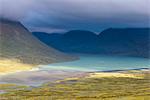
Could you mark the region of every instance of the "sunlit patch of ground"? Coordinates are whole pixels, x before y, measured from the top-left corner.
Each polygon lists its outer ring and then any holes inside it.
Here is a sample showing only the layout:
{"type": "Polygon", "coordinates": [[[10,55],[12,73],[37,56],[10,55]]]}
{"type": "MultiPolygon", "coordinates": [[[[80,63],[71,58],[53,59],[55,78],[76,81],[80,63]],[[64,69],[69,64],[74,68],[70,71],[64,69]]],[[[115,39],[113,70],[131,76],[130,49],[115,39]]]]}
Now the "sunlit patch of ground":
{"type": "Polygon", "coordinates": [[[88,78],[120,78],[118,77],[127,78],[137,78],[142,79],[144,76],[142,74],[138,75],[140,74],[135,75],[137,74],[127,73],[123,73],[115,72],[109,73],[111,72],[106,72],[102,73],[103,72],[99,73],[94,73],[90,74],[88,78]]]}
{"type": "Polygon", "coordinates": [[[5,98],[7,100],[150,100],[150,72],[148,71],[129,71],[127,72],[118,72],[119,74],[116,72],[106,73],[102,72],[98,73],[91,73],[87,76],[86,77],[74,78],[70,78],[52,83],[46,83],[39,87],[34,87],[30,88],[28,87],[23,89],[17,90],[13,89],[8,90],[7,93],[1,94],[0,95],[1,98],[5,98]]]}
{"type": "Polygon", "coordinates": [[[33,67],[33,65],[25,64],[19,62],[19,61],[12,59],[11,60],[5,59],[0,59],[0,75],[3,74],[14,73],[12,72],[26,71],[31,70],[33,67]]]}

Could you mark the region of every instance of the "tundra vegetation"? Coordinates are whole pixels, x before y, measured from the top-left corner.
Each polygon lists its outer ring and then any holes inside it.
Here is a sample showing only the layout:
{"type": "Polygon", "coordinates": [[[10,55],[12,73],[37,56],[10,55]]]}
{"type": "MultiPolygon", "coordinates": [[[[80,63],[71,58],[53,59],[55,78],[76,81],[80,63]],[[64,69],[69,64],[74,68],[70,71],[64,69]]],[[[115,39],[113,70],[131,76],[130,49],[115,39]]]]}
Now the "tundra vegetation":
{"type": "Polygon", "coordinates": [[[90,74],[84,77],[76,78],[69,78],[64,80],[60,80],[52,83],[53,82],[46,83],[38,87],[25,86],[21,86],[12,84],[1,84],[0,86],[0,90],[5,92],[0,94],[0,98],[4,98],[7,100],[150,100],[150,72],[148,71],[136,71],[132,70],[134,71],[113,72],[108,72],[110,73],[104,72],[90,73],[90,74]]]}

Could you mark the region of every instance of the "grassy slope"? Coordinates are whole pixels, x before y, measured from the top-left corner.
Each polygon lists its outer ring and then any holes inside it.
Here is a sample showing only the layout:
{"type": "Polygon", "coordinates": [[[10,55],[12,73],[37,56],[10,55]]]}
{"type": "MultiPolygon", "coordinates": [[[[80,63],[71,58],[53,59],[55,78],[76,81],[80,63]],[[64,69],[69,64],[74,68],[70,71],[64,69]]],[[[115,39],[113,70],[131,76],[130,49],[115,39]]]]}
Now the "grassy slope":
{"type": "Polygon", "coordinates": [[[60,52],[50,47],[49,47],[41,42],[30,33],[20,22],[16,22],[7,20],[1,20],[0,18],[0,73],[2,72],[17,71],[30,69],[31,65],[33,66],[38,65],[42,65],[56,62],[65,61],[76,59],[76,57],[73,57],[60,52]],[[16,60],[18,61],[14,61],[14,59],[16,60]]]}
{"type": "Polygon", "coordinates": [[[0,59],[3,58],[13,59],[17,59],[21,61],[22,63],[31,64],[47,64],[60,61],[66,61],[71,59],[74,57],[71,57],[56,50],[50,47],[49,47],[41,42],[30,33],[22,24],[18,22],[8,21],[3,21],[1,22],[0,23],[0,59]]]}
{"type": "Polygon", "coordinates": [[[36,88],[28,88],[20,90],[11,89],[7,91],[11,91],[5,94],[1,94],[1,98],[5,98],[9,100],[57,100],[149,100],[150,98],[150,73],[148,72],[125,72],[127,73],[119,74],[115,74],[110,73],[108,76],[108,73],[93,74],[89,76],[82,78],[75,78],[63,80],[55,83],[48,83],[43,85],[43,86],[36,88]]]}

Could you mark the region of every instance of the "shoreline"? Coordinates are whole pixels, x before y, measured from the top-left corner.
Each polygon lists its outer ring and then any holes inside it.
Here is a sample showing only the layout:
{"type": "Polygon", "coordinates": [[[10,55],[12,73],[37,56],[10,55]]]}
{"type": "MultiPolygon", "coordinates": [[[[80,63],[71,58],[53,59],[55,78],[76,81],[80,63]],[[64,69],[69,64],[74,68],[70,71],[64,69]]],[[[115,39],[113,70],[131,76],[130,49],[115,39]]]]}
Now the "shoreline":
{"type": "MultiPolygon", "coordinates": [[[[108,73],[119,72],[132,71],[132,70],[137,71],[149,70],[150,72],[150,68],[135,68],[137,69],[132,69],[118,70],[111,70],[97,71],[82,71],[70,69],[71,70],[67,69],[50,69],[46,71],[60,71],[58,70],[63,71],[70,71],[77,72],[90,73],[103,73],[101,72],[108,73]]],[[[43,65],[39,65],[36,67],[34,67],[30,69],[26,70],[18,70],[10,72],[3,72],[5,73],[1,72],[0,71],[0,76],[3,76],[13,74],[25,72],[39,71],[41,70],[42,71],[41,69],[43,65]]]]}
{"type": "MultiPolygon", "coordinates": [[[[150,70],[149,66],[144,66],[147,68],[141,67],[142,65],[138,67],[132,68],[130,65],[130,67],[117,69],[117,66],[115,69],[115,67],[111,69],[107,68],[102,69],[101,71],[101,68],[99,68],[100,70],[94,69],[94,68],[93,66],[93,70],[92,70],[92,66],[91,67],[91,68],[85,67],[86,68],[82,67],[84,68],[73,67],[65,66],[65,65],[61,67],[62,66],[58,67],[60,66],[57,67],[56,65],[56,67],[52,65],[52,68],[51,65],[47,64],[48,65],[34,65],[24,64],[20,62],[19,62],[15,59],[11,60],[7,59],[4,59],[0,60],[0,76],[1,76],[18,73],[25,72],[35,71],[46,70],[60,70],[69,71],[82,72],[86,73],[85,72],[89,73],[96,72],[115,72],[122,71],[137,70],[150,70]],[[49,67],[46,67],[47,66],[49,67]]],[[[73,61],[77,61],[77,59],[74,59],[75,60],[70,60],[73,61]]],[[[71,62],[69,61],[61,61],[64,62],[71,62]]],[[[79,57],[78,59],[81,59],[78,55],[77,57],[79,57]]],[[[93,65],[94,67],[95,66],[97,65],[93,65]]],[[[53,63],[51,64],[56,64],[54,63],[53,63]]],[[[59,63],[58,61],[57,63],[59,63]]]]}
{"type": "Polygon", "coordinates": [[[131,71],[133,70],[136,71],[149,70],[150,70],[150,68],[138,68],[134,69],[130,69],[120,70],[112,70],[100,71],[93,71],[97,73],[100,72],[118,72],[131,71]]]}
{"type": "MultiPolygon", "coordinates": [[[[40,70],[41,67],[45,65],[43,65],[27,64],[22,63],[16,59],[10,59],[12,60],[8,59],[0,59],[0,76],[5,75],[13,74],[21,72],[25,72],[36,71],[40,70]]],[[[75,57],[73,58],[75,59],[71,59],[66,61],[60,61],[54,63],[65,62],[74,61],[79,59],[79,57],[77,56],[75,57]]]]}
{"type": "Polygon", "coordinates": [[[0,84],[3,83],[9,84],[7,83],[17,84],[31,86],[39,86],[45,83],[50,82],[54,82],[69,79],[69,80],[72,79],[89,78],[96,77],[94,78],[99,78],[104,77],[102,78],[112,77],[116,77],[133,78],[140,78],[143,76],[137,76],[140,74],[146,73],[150,73],[150,69],[149,68],[145,68],[125,70],[120,70],[102,71],[93,71],[85,72],[81,71],[65,70],[41,70],[37,67],[29,71],[19,71],[15,73],[11,73],[2,75],[0,75],[0,84]]]}

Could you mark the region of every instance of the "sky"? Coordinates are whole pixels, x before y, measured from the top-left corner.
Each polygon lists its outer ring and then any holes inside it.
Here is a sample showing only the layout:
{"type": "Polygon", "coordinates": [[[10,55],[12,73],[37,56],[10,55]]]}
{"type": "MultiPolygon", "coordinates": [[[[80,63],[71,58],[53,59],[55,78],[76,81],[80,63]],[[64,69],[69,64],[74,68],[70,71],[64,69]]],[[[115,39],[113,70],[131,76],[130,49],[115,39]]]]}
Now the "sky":
{"type": "Polygon", "coordinates": [[[50,33],[55,32],[64,32],[66,31],[79,29],[82,30],[88,30],[93,31],[97,33],[103,30],[104,29],[112,27],[126,27],[150,27],[150,17],[149,19],[150,13],[150,0],[0,0],[0,17],[2,18],[6,18],[12,20],[19,21],[25,25],[30,31],[41,31],[50,33]]]}

